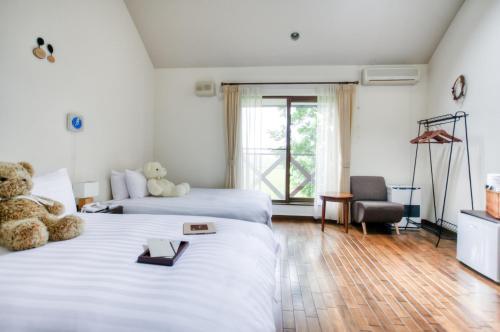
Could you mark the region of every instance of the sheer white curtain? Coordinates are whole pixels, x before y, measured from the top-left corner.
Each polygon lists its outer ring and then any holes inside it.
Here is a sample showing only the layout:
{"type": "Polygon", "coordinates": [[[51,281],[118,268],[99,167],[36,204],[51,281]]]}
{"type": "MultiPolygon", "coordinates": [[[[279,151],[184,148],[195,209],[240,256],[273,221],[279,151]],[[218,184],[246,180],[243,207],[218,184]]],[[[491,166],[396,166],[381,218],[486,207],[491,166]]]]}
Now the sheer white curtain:
{"type": "Polygon", "coordinates": [[[262,190],[263,186],[260,175],[264,171],[263,166],[262,154],[259,153],[264,149],[263,142],[266,133],[263,131],[262,96],[261,88],[254,86],[240,86],[240,110],[239,131],[236,179],[236,187],[242,189],[262,190]]]}
{"type": "MultiPolygon", "coordinates": [[[[340,128],[337,97],[335,85],[324,85],[317,88],[317,118],[315,180],[314,218],[320,218],[322,201],[319,197],[320,193],[331,192],[340,192],[340,186],[341,167],[340,150],[340,128]]],[[[326,215],[326,219],[338,220],[338,204],[327,204],[326,215]]]]}

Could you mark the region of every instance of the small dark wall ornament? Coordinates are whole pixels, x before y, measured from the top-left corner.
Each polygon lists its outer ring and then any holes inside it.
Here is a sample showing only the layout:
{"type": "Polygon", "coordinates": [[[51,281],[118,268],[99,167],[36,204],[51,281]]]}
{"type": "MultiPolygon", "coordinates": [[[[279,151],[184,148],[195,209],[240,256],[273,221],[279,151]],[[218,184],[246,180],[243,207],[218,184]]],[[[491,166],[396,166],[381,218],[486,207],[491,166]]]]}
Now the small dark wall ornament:
{"type": "Polygon", "coordinates": [[[466,93],[466,83],[464,75],[460,75],[455,81],[452,88],[452,92],[453,100],[455,101],[459,101],[463,99],[465,97],[466,93]]]}
{"type": "Polygon", "coordinates": [[[33,49],[33,52],[34,56],[40,59],[44,59],[46,56],[46,52],[41,48],[44,44],[45,43],[43,39],[44,38],[39,37],[38,39],[37,37],[37,42],[38,46],[37,47],[33,49]]]}
{"type": "Polygon", "coordinates": [[[56,59],[55,58],[53,55],[54,49],[52,45],[50,44],[47,45],[47,50],[48,50],[50,54],[47,58],[48,61],[52,63],[54,63],[56,59]]]}

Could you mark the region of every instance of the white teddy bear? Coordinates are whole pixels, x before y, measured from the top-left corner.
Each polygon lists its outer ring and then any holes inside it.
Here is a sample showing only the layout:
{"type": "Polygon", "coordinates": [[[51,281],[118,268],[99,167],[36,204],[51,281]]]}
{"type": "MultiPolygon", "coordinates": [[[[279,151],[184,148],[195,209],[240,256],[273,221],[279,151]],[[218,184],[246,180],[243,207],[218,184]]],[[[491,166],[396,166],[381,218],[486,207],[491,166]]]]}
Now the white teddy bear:
{"type": "Polygon", "coordinates": [[[173,197],[186,195],[190,190],[190,186],[188,183],[184,183],[177,185],[169,181],[165,177],[168,171],[158,162],[148,162],[144,167],[144,174],[148,180],[147,183],[147,187],[150,194],[154,196],[173,197]]]}

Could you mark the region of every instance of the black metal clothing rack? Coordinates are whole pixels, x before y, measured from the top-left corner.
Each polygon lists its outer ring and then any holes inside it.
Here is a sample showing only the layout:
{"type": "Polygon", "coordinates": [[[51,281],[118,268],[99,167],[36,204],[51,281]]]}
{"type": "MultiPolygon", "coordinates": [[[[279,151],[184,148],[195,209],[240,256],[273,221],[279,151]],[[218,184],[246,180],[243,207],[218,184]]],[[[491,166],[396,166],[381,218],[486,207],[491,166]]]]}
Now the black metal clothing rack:
{"type": "MultiPolygon", "coordinates": [[[[451,163],[453,151],[454,141],[449,142],[450,146],[446,176],[446,178],[441,216],[438,219],[435,191],[434,174],[432,160],[432,153],[430,139],[428,143],[417,143],[416,147],[411,188],[415,187],[414,186],[419,146],[421,144],[427,144],[429,151],[430,170],[432,189],[434,215],[435,223],[438,228],[439,229],[435,232],[438,237],[436,248],[439,244],[442,237],[443,239],[443,224],[446,224],[455,226],[456,225],[445,220],[444,216],[447,198],[447,193],[449,181],[451,163]]],[[[465,132],[465,138],[467,159],[469,184],[470,190],[470,195],[472,210],[474,210],[474,206],[471,175],[467,120],[468,114],[462,111],[459,111],[454,114],[448,114],[421,120],[418,121],[418,131],[417,138],[421,133],[423,127],[427,132],[431,127],[441,126],[445,124],[453,124],[452,136],[455,136],[457,123],[463,120],[465,132]]],[[[411,189],[408,215],[411,216],[411,212],[413,195],[413,191],[411,189]]],[[[405,228],[405,231],[409,223],[418,224],[409,217],[408,216],[405,228]]]]}

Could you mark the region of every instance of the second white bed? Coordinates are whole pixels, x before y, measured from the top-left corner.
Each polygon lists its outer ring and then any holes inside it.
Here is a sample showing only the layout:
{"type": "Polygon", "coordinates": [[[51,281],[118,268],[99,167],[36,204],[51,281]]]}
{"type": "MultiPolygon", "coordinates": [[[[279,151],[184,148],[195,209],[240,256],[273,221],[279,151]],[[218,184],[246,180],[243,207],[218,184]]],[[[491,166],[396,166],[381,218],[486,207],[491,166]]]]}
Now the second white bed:
{"type": "Polygon", "coordinates": [[[236,219],[252,222],[266,224],[271,228],[272,208],[272,203],[270,197],[262,192],[249,190],[226,189],[192,188],[191,192],[185,196],[179,197],[148,197],[113,201],[113,203],[124,206],[124,214],[151,214],[208,216],[221,218],[236,219]]]}

